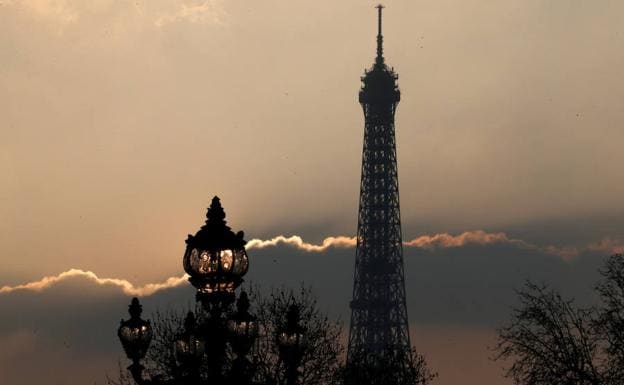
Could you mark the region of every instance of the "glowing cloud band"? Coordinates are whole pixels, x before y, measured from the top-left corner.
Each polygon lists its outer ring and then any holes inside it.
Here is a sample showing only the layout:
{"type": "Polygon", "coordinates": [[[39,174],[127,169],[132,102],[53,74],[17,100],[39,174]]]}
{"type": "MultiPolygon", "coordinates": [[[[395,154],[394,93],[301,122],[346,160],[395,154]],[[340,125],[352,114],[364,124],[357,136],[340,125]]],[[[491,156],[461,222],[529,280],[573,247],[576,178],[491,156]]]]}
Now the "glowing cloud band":
{"type": "Polygon", "coordinates": [[[268,240],[253,239],[248,242],[247,247],[249,249],[255,249],[253,248],[262,249],[268,247],[274,247],[283,244],[291,246],[309,252],[322,252],[331,247],[339,247],[344,248],[355,247],[357,238],[353,237],[340,236],[334,237],[328,237],[324,239],[320,245],[317,245],[305,242],[301,237],[296,235],[288,237],[281,235],[268,240]]]}
{"type": "MultiPolygon", "coordinates": [[[[404,247],[415,247],[429,250],[455,248],[471,245],[485,246],[497,244],[507,244],[523,249],[531,250],[567,259],[574,258],[586,251],[610,253],[624,253],[624,243],[607,238],[580,248],[573,247],[539,246],[522,240],[510,238],[504,232],[490,233],[478,230],[465,232],[458,235],[453,235],[446,233],[431,235],[424,235],[409,241],[404,242],[404,247]]],[[[136,286],[125,279],[109,278],[100,278],[94,272],[77,269],[71,269],[54,276],[46,276],[39,280],[19,285],[0,287],[0,294],[23,290],[40,292],[62,281],[76,277],[84,278],[99,285],[118,287],[125,294],[131,296],[149,296],[159,291],[179,286],[187,282],[188,276],[171,277],[160,283],[149,283],[142,286],[136,286]]],[[[307,243],[298,235],[288,236],[279,235],[268,240],[252,239],[247,244],[247,249],[260,249],[282,245],[286,245],[306,252],[315,253],[325,252],[328,248],[352,248],[356,246],[356,237],[338,236],[327,237],[319,244],[307,243]]]]}
{"type": "Polygon", "coordinates": [[[0,287],[0,294],[4,293],[8,293],[19,290],[26,290],[39,292],[65,280],[76,277],[85,278],[99,285],[106,286],[115,286],[121,289],[124,294],[131,296],[148,296],[162,290],[179,286],[187,281],[187,276],[175,277],[171,277],[160,283],[151,283],[141,286],[136,286],[124,279],[108,278],[101,278],[91,271],[86,271],[78,269],[71,269],[54,276],[46,276],[39,280],[15,286],[6,286],[0,287]]]}
{"type": "MultiPolygon", "coordinates": [[[[432,235],[424,235],[402,243],[406,247],[414,247],[430,250],[462,247],[470,245],[477,245],[484,246],[496,244],[508,244],[519,248],[537,251],[567,259],[577,256],[584,250],[601,251],[610,251],[617,250],[617,242],[609,241],[603,241],[589,246],[581,250],[569,247],[543,246],[535,245],[522,240],[510,238],[504,232],[490,233],[480,230],[464,232],[458,235],[443,233],[432,235]]],[[[260,249],[282,245],[287,245],[306,252],[323,252],[332,247],[343,248],[356,247],[356,237],[338,236],[327,237],[318,245],[305,242],[301,237],[296,235],[290,236],[279,235],[268,240],[253,239],[248,242],[248,249],[260,249]]],[[[619,247],[624,251],[624,245],[619,247]]]]}

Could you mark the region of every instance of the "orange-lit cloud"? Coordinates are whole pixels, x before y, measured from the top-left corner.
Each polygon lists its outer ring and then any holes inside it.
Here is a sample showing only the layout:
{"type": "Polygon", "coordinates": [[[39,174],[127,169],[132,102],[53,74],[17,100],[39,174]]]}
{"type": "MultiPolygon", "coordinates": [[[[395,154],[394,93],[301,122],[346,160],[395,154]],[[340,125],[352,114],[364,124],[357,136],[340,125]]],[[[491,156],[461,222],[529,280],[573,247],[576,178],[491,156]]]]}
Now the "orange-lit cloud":
{"type": "MultiPolygon", "coordinates": [[[[470,245],[479,245],[484,246],[498,244],[508,244],[521,249],[532,250],[566,259],[574,258],[586,251],[595,251],[607,253],[624,253],[624,242],[607,238],[590,244],[584,247],[560,246],[548,245],[544,246],[533,244],[523,240],[511,238],[505,232],[486,232],[482,230],[473,231],[467,231],[457,235],[442,233],[431,235],[423,235],[411,240],[402,242],[405,247],[413,247],[431,250],[462,247],[470,245]]],[[[281,245],[287,245],[308,252],[323,252],[332,247],[347,248],[356,246],[356,238],[345,236],[333,236],[325,238],[320,244],[307,243],[298,235],[288,236],[280,235],[267,240],[253,239],[247,243],[249,249],[257,248],[259,249],[281,245]]]]}
{"type": "Polygon", "coordinates": [[[481,230],[476,231],[468,231],[455,236],[447,233],[436,234],[434,235],[424,235],[410,241],[404,242],[404,245],[410,247],[418,247],[430,249],[439,248],[461,247],[469,244],[484,245],[499,243],[507,243],[526,244],[523,241],[510,239],[504,232],[492,233],[488,233],[481,230]]]}
{"type": "Polygon", "coordinates": [[[301,237],[295,235],[288,237],[280,235],[268,240],[253,239],[248,242],[247,246],[249,249],[258,248],[260,249],[268,247],[274,247],[280,244],[289,245],[308,252],[322,252],[331,247],[340,247],[344,248],[351,247],[355,247],[357,238],[344,236],[328,237],[324,239],[320,245],[317,245],[305,242],[301,237]]]}
{"type": "Polygon", "coordinates": [[[424,235],[410,241],[404,242],[404,245],[410,247],[417,247],[431,250],[438,249],[461,247],[471,245],[479,245],[483,246],[497,244],[505,244],[512,245],[521,249],[533,250],[567,259],[569,259],[579,255],[582,250],[573,247],[541,246],[532,244],[523,240],[511,238],[504,232],[489,233],[481,230],[463,232],[458,235],[453,235],[446,233],[431,235],[424,235]]]}
{"type": "Polygon", "coordinates": [[[124,279],[110,278],[101,278],[91,271],[86,271],[78,269],[71,269],[54,276],[46,276],[39,280],[20,285],[0,287],[0,294],[21,290],[37,291],[41,291],[70,278],[78,277],[85,278],[99,285],[115,286],[121,289],[123,293],[132,296],[149,296],[160,290],[176,287],[186,282],[187,276],[175,277],[171,277],[160,283],[151,283],[141,286],[136,286],[130,282],[124,279]]]}
{"type": "MultiPolygon", "coordinates": [[[[547,246],[543,247],[529,243],[525,241],[511,238],[503,232],[490,233],[480,230],[464,232],[458,235],[443,233],[431,235],[423,235],[411,240],[402,242],[405,247],[414,247],[427,249],[431,250],[438,249],[461,247],[469,245],[476,245],[509,244],[521,248],[539,251],[566,258],[574,257],[581,252],[574,248],[564,248],[553,246],[547,246]]],[[[248,242],[248,249],[258,248],[275,247],[281,244],[290,246],[308,252],[323,252],[332,247],[347,248],[356,246],[356,237],[340,236],[333,236],[325,238],[320,244],[315,244],[306,242],[298,235],[288,236],[280,235],[267,240],[253,239],[248,242]]],[[[596,247],[591,250],[597,250],[596,247]]]]}
{"type": "Polygon", "coordinates": [[[544,246],[533,244],[523,240],[511,238],[504,232],[490,233],[480,230],[468,231],[458,235],[453,235],[446,233],[438,234],[430,236],[428,235],[421,236],[411,241],[404,242],[404,246],[417,247],[428,249],[460,247],[470,245],[481,245],[504,244],[512,245],[522,249],[532,250],[569,260],[570,259],[576,257],[585,251],[599,251],[607,253],[615,253],[624,251],[624,246],[621,242],[608,239],[602,240],[598,242],[590,244],[585,247],[557,246],[550,245],[544,246]]]}
{"type": "MultiPolygon", "coordinates": [[[[412,240],[406,241],[402,244],[407,247],[414,247],[430,249],[460,247],[472,244],[477,245],[486,245],[500,243],[513,244],[523,248],[538,249],[538,247],[521,240],[511,239],[503,232],[493,233],[488,233],[481,230],[470,231],[457,235],[453,235],[446,233],[431,235],[423,235],[412,240]]],[[[356,237],[340,236],[333,236],[325,238],[320,244],[314,244],[306,242],[298,235],[288,236],[280,235],[267,240],[253,239],[248,242],[247,247],[250,249],[256,248],[260,249],[268,247],[274,247],[281,244],[288,245],[307,252],[322,252],[331,247],[347,248],[356,246],[356,237]]]]}

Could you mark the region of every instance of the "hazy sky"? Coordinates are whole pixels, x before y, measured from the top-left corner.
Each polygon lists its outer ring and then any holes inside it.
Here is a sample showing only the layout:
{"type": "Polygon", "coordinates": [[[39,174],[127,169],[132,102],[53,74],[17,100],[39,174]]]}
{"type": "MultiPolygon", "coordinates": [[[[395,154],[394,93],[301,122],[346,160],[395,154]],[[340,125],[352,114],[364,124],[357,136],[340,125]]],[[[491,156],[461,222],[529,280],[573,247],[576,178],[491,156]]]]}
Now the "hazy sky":
{"type": "MultiPolygon", "coordinates": [[[[76,268],[142,285],[180,275],[185,234],[198,230],[212,195],[220,195],[233,228],[246,230],[247,238],[268,239],[278,235],[298,235],[315,244],[330,236],[355,234],[364,118],[357,100],[360,76],[374,58],[376,2],[360,0],[327,1],[159,0],[0,0],[0,257],[0,287],[28,282],[76,268]]],[[[438,280],[438,293],[462,293],[462,286],[451,282],[463,273],[445,274],[459,258],[483,285],[460,301],[470,308],[471,298],[488,298],[501,259],[516,257],[518,274],[507,270],[509,280],[496,283],[509,295],[498,298],[490,322],[477,322],[486,335],[504,315],[513,284],[532,274],[557,282],[577,294],[592,283],[598,256],[624,249],[623,186],[620,169],[623,162],[624,34],[622,1],[538,0],[387,0],[385,15],[385,57],[398,73],[403,97],[397,111],[397,141],[404,240],[437,234],[484,230],[467,243],[460,239],[451,249],[457,255],[428,266],[418,246],[405,254],[425,265],[414,265],[407,282],[429,276],[427,266],[446,277],[438,280]],[[506,236],[489,243],[482,240],[500,232],[506,236]],[[576,279],[557,280],[572,270],[576,279]]],[[[463,341],[479,341],[481,334],[469,332],[470,317],[454,314],[450,304],[431,326],[457,316],[456,328],[463,341]]],[[[254,273],[261,282],[298,270],[297,265],[254,273]]],[[[22,339],[29,333],[8,321],[0,336],[22,339]]],[[[339,290],[347,302],[351,281],[339,287],[316,282],[321,291],[339,290]]],[[[350,278],[354,250],[346,248],[342,274],[350,278]]],[[[317,254],[303,253],[307,264],[321,264],[317,254]]],[[[277,254],[295,250],[282,245],[272,250],[277,254]]],[[[14,293],[0,294],[0,301],[13,301],[14,293]]],[[[9,361],[0,354],[0,376],[9,361]]],[[[424,253],[447,253],[446,245],[424,253]]],[[[295,280],[316,281],[302,272],[295,280]]],[[[433,343],[439,330],[422,338],[433,343]]],[[[126,301],[117,291],[115,306],[126,301]]],[[[338,314],[347,305],[335,303],[338,314]]],[[[428,302],[416,306],[425,313],[428,302]]],[[[441,298],[431,297],[431,307],[441,298]]]]}

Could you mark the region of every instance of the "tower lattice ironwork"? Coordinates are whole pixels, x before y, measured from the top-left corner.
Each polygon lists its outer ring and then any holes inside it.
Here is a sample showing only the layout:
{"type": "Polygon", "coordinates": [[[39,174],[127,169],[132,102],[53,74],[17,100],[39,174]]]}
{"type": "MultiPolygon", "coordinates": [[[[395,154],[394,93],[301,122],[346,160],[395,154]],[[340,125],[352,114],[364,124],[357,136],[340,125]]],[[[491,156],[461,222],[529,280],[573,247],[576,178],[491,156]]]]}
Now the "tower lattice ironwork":
{"type": "Polygon", "coordinates": [[[374,65],[362,76],[362,87],[359,94],[359,101],[363,109],[365,121],[360,194],[353,294],[348,350],[348,361],[352,363],[356,356],[383,363],[392,358],[401,357],[401,367],[410,363],[410,345],[404,276],[395,137],[394,116],[400,97],[396,72],[385,64],[383,55],[382,12],[383,6],[379,5],[378,12],[377,54],[374,65]]]}

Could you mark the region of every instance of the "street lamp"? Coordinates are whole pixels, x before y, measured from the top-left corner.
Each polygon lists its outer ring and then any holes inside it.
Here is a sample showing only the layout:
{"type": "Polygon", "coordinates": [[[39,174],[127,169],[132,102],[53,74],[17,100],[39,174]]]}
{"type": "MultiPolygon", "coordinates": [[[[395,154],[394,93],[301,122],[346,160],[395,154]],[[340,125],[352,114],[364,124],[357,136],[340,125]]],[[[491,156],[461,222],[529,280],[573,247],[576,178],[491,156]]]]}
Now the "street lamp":
{"type": "Polygon", "coordinates": [[[175,360],[175,367],[172,380],[166,381],[161,378],[143,379],[144,367],[139,363],[145,356],[153,334],[150,323],[140,318],[142,308],[137,298],[133,299],[129,308],[131,318],[121,323],[118,334],[123,347],[128,357],[134,363],[129,367],[136,384],[188,384],[197,385],[203,381],[200,371],[203,363],[207,363],[209,384],[223,384],[225,380],[223,370],[228,342],[236,356],[231,368],[234,373],[229,377],[235,380],[233,384],[251,383],[251,366],[246,358],[258,333],[256,318],[249,313],[249,302],[246,292],[241,292],[237,305],[237,311],[224,318],[236,298],[235,291],[243,281],[243,276],[248,272],[249,262],[245,247],[244,232],[235,233],[226,225],[225,214],[218,197],[214,196],[208,210],[206,222],[195,235],[189,235],[186,241],[186,248],[183,258],[183,266],[189,277],[189,281],[197,290],[196,300],[201,302],[204,313],[198,320],[192,311],[187,314],[182,331],[177,334],[172,347],[175,360]]]}
{"type": "Polygon", "coordinates": [[[282,329],[278,330],[276,338],[280,357],[286,367],[287,385],[296,385],[299,376],[298,369],[301,362],[306,345],[305,336],[305,328],[300,323],[300,307],[296,304],[291,304],[288,309],[286,316],[286,323],[282,329]]]}
{"type": "Polygon", "coordinates": [[[235,300],[235,290],[243,281],[242,277],[248,272],[249,262],[245,247],[244,233],[240,231],[235,234],[225,222],[225,214],[219,199],[215,195],[207,212],[205,223],[194,236],[189,233],[186,243],[186,248],[183,259],[183,266],[189,277],[189,281],[197,290],[197,298],[201,303],[205,311],[210,315],[202,326],[205,335],[209,336],[210,344],[206,346],[206,354],[208,358],[209,375],[219,384],[224,380],[222,371],[227,342],[226,320],[221,317],[235,300]]]}
{"type": "Polygon", "coordinates": [[[211,310],[222,311],[224,307],[228,306],[235,300],[235,290],[243,281],[242,277],[247,273],[249,265],[248,257],[244,247],[246,243],[243,232],[234,233],[226,224],[224,211],[220,203],[219,198],[215,196],[208,210],[206,222],[195,235],[188,235],[186,248],[183,259],[183,265],[191,283],[197,290],[197,298],[211,310]]]}
{"type": "Polygon", "coordinates": [[[134,297],[132,300],[128,310],[131,318],[127,320],[122,320],[118,332],[118,336],[121,342],[123,348],[127,356],[133,362],[128,368],[135,379],[140,378],[143,368],[140,361],[145,355],[149,347],[152,337],[153,332],[149,321],[141,320],[142,307],[139,302],[138,298],[134,297]]]}

